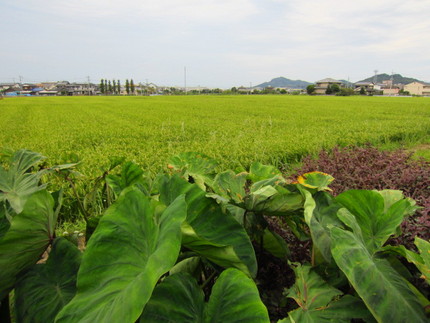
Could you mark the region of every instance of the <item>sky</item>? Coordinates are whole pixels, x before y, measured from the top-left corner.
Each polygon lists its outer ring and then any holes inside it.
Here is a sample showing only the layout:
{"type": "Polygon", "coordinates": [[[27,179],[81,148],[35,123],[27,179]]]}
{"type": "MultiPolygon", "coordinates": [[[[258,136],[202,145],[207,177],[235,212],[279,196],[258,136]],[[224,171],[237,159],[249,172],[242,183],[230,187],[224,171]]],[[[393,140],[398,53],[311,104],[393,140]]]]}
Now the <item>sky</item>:
{"type": "Polygon", "coordinates": [[[389,74],[393,73],[430,82],[430,0],[364,0],[358,1],[322,0],[150,0],[72,0],[68,1],[48,0],[0,0],[0,27],[3,32],[0,43],[0,82],[24,81],[33,82],[67,80],[71,82],[99,82],[101,78],[126,80],[132,78],[135,83],[148,82],[168,86],[197,86],[227,88],[235,86],[254,86],[280,76],[295,80],[313,82],[328,77],[355,82],[374,75],[374,71],[389,74]]]}

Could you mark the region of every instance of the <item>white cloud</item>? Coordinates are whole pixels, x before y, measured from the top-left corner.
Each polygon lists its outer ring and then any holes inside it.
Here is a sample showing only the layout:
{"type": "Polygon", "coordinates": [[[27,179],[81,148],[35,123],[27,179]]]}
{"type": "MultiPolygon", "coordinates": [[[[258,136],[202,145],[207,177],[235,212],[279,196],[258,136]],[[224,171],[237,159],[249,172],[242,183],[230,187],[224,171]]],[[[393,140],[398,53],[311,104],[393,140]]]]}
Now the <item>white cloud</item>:
{"type": "MultiPolygon", "coordinates": [[[[134,70],[138,64],[142,65],[140,74],[151,72],[153,78],[180,70],[186,64],[199,84],[203,85],[208,74],[218,75],[222,80],[222,71],[226,70],[238,80],[241,74],[246,82],[283,75],[312,81],[326,77],[367,77],[375,68],[385,73],[393,71],[430,80],[430,67],[427,62],[430,55],[429,28],[430,1],[418,0],[365,0],[359,1],[321,0],[185,0],[181,2],[169,0],[134,0],[112,1],[91,0],[55,1],[19,0],[5,6],[10,17],[17,15],[13,22],[23,30],[6,39],[8,52],[13,54],[27,49],[30,56],[52,58],[52,48],[62,48],[61,57],[67,60],[76,60],[76,66],[85,65],[87,61],[81,59],[82,53],[70,49],[81,48],[99,58],[100,73],[118,74],[123,70],[134,70]],[[27,30],[49,31],[40,33],[40,39],[33,33],[25,34],[27,30]],[[123,60],[123,52],[128,52],[128,60],[123,60]],[[121,65],[109,63],[120,60],[121,65]]],[[[12,19],[3,19],[3,28],[8,28],[12,19]]],[[[24,60],[17,56],[16,60],[22,67],[27,66],[24,60]]],[[[227,76],[225,84],[233,85],[227,76]]],[[[28,65],[29,70],[36,67],[28,65]]]]}

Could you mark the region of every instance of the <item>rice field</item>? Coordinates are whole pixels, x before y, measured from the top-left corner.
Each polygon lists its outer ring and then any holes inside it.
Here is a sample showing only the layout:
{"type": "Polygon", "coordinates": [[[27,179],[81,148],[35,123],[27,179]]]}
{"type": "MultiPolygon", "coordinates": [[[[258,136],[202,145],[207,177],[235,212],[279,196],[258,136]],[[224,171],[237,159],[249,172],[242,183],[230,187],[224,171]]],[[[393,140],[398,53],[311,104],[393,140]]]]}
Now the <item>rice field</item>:
{"type": "Polygon", "coordinates": [[[8,98],[0,101],[0,147],[16,150],[24,148],[40,152],[49,158],[49,164],[65,162],[70,154],[77,154],[82,161],[81,171],[92,175],[101,165],[108,164],[108,156],[124,156],[151,171],[156,171],[165,166],[169,157],[181,152],[197,151],[218,159],[223,169],[246,167],[255,160],[279,166],[296,162],[304,155],[337,145],[363,144],[367,142],[378,144],[393,141],[415,141],[430,135],[430,98],[290,96],[165,96],[143,97],[52,97],[8,98]]]}

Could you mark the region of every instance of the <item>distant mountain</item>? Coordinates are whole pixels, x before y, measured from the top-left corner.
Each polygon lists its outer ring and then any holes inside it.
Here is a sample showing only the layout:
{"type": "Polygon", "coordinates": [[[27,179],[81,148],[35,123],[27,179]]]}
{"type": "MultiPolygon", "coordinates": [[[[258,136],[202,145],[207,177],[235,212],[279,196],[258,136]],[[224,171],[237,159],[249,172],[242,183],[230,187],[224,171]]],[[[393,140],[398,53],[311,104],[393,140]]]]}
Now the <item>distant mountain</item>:
{"type": "MultiPolygon", "coordinates": [[[[398,74],[393,74],[392,76],[385,73],[383,74],[378,74],[377,77],[377,82],[380,83],[383,81],[391,80],[391,77],[393,77],[393,83],[396,84],[408,84],[414,82],[424,82],[414,78],[404,77],[402,75],[398,74]]],[[[362,80],[358,82],[373,82],[374,80],[374,76],[362,80]]]]}
{"type": "Polygon", "coordinates": [[[297,89],[305,89],[308,85],[313,84],[305,81],[299,80],[291,80],[284,77],[278,77],[273,79],[269,82],[265,82],[260,84],[255,87],[258,87],[265,88],[270,86],[275,88],[277,87],[281,87],[297,89]]]}

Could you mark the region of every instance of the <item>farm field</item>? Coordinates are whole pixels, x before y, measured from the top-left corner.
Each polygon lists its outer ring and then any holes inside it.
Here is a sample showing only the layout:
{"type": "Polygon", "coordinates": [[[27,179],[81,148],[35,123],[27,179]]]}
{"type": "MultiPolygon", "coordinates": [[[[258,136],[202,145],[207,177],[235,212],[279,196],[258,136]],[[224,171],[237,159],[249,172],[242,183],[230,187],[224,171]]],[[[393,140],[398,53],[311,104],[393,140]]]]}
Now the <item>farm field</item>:
{"type": "Polygon", "coordinates": [[[157,97],[69,97],[47,98],[13,98],[0,100],[0,147],[16,150],[25,148],[42,153],[49,158],[50,164],[67,161],[68,154],[76,153],[83,162],[81,170],[88,175],[107,162],[109,156],[123,156],[138,163],[145,169],[155,171],[165,166],[169,157],[181,152],[196,151],[204,153],[220,161],[222,169],[248,167],[254,160],[278,166],[296,162],[304,155],[337,145],[362,144],[368,142],[376,144],[392,141],[417,140],[430,134],[430,100],[425,98],[336,97],[281,96],[161,96],[157,97]]]}

